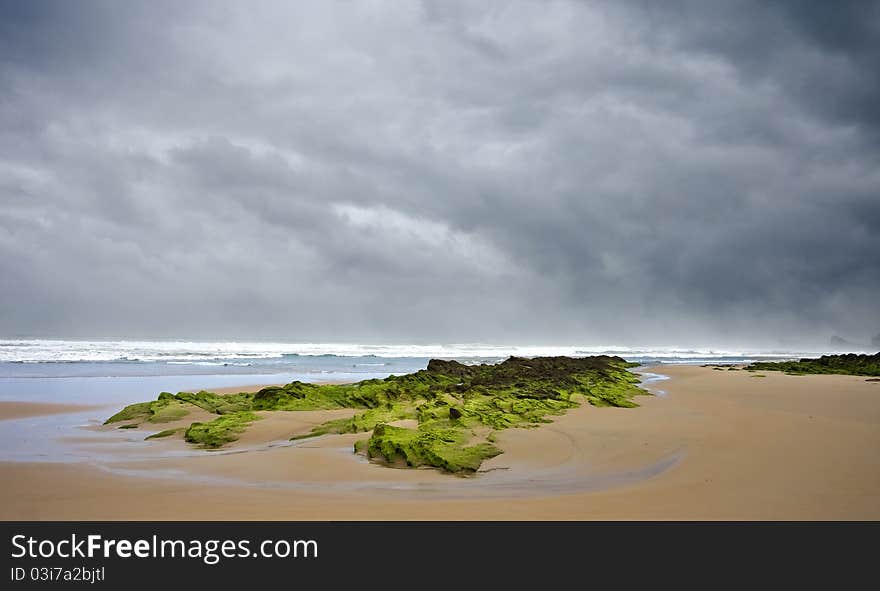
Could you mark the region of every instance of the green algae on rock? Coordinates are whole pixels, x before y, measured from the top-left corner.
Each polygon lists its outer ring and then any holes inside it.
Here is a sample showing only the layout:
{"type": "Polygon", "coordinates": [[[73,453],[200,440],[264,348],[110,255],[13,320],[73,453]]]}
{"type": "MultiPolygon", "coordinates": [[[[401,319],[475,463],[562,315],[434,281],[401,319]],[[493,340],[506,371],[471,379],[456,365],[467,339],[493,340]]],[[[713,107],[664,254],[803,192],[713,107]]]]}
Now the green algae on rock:
{"type": "Polygon", "coordinates": [[[483,461],[502,452],[495,444],[497,430],[518,427],[534,427],[585,402],[595,406],[634,407],[633,396],[649,394],[638,386],[639,378],[628,370],[636,365],[616,356],[511,358],[497,364],[466,365],[459,362],[431,359],[426,369],[410,374],[362,381],[354,384],[310,384],[296,381],[284,386],[266,387],[257,392],[222,395],[206,392],[171,394],[163,391],[156,401],[130,405],[106,421],[162,422],[193,406],[219,416],[212,421],[194,423],[184,432],[184,440],[213,450],[235,440],[248,424],[259,418],[253,411],[290,411],[349,408],[363,409],[353,417],[328,421],[314,427],[308,434],[294,435],[291,440],[327,434],[371,432],[369,438],[357,442],[354,450],[391,465],[428,466],[455,473],[473,473],[483,461]],[[414,429],[390,424],[404,419],[418,422],[414,429]]]}
{"type": "Polygon", "coordinates": [[[460,429],[450,428],[410,429],[381,424],[375,427],[367,445],[367,455],[372,458],[380,458],[390,463],[400,460],[410,467],[428,466],[437,467],[450,472],[474,472],[479,468],[483,460],[499,455],[502,451],[492,443],[484,442],[468,445],[466,432],[460,429]]]}
{"type": "Polygon", "coordinates": [[[820,374],[837,374],[871,376],[880,376],[880,352],[872,355],[858,354],[825,355],[818,358],[803,358],[798,361],[770,362],[754,362],[745,369],[751,371],[759,370],[774,371],[782,371],[791,375],[820,374]]]}
{"type": "Polygon", "coordinates": [[[528,359],[512,357],[500,364],[466,365],[453,361],[430,360],[426,370],[384,380],[404,387],[397,391],[397,400],[409,400],[415,411],[419,427],[411,429],[380,424],[374,430],[367,444],[367,456],[393,464],[402,463],[414,467],[426,465],[457,473],[475,472],[484,460],[502,452],[494,443],[496,431],[508,428],[536,426],[549,421],[548,416],[561,414],[585,401],[596,406],[636,407],[632,397],[647,393],[638,387],[639,378],[627,370],[635,365],[617,357],[600,356],[583,358],[552,357],[528,359]]]}
{"type": "Polygon", "coordinates": [[[168,437],[177,434],[185,429],[181,427],[182,428],[177,428],[164,430],[145,437],[145,441],[146,440],[156,439],[168,437]]]}
{"type": "Polygon", "coordinates": [[[209,422],[193,422],[184,433],[184,440],[190,443],[198,444],[205,448],[212,449],[218,448],[226,444],[237,440],[240,433],[244,431],[247,425],[260,418],[255,414],[247,411],[240,411],[223,415],[209,422]]]}
{"type": "Polygon", "coordinates": [[[106,420],[104,425],[124,421],[133,421],[137,424],[142,422],[161,423],[178,420],[189,414],[190,408],[188,404],[167,392],[162,392],[156,401],[132,404],[126,407],[106,420]]]}

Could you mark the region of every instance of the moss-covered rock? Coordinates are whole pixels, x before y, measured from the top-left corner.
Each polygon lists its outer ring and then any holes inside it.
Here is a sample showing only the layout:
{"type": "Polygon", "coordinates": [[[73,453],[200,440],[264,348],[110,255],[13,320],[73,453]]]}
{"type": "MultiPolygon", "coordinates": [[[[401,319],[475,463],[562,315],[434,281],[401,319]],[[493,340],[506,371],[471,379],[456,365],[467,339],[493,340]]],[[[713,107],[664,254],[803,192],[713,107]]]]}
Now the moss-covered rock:
{"type": "Polygon", "coordinates": [[[648,393],[638,387],[639,378],[627,370],[635,365],[617,357],[600,356],[585,358],[554,357],[529,359],[513,357],[499,364],[467,365],[454,361],[431,360],[425,370],[406,375],[360,383],[359,398],[349,398],[372,408],[352,418],[330,421],[316,427],[306,436],[374,430],[368,444],[368,455],[392,463],[401,462],[411,466],[429,465],[453,472],[476,471],[483,459],[500,453],[489,438],[475,440],[466,434],[477,428],[500,430],[508,428],[536,426],[578,405],[579,398],[597,406],[634,407],[633,396],[648,393]],[[415,418],[419,425],[417,430],[394,427],[386,424],[402,418],[415,418]]]}
{"type": "Polygon", "coordinates": [[[189,414],[191,406],[174,397],[163,391],[155,401],[133,404],[126,407],[105,421],[105,425],[123,421],[134,421],[136,425],[143,422],[162,423],[178,420],[189,414]]]}
{"type": "Polygon", "coordinates": [[[146,420],[150,415],[152,402],[143,402],[126,406],[122,410],[108,418],[104,424],[111,424],[117,422],[132,420],[139,421],[146,420]]]}
{"type": "Polygon", "coordinates": [[[252,394],[248,393],[243,393],[223,395],[205,391],[200,391],[195,393],[185,392],[181,392],[173,396],[173,400],[190,404],[211,413],[218,414],[227,414],[251,409],[252,403],[252,394]]]}
{"type": "Polygon", "coordinates": [[[880,376],[880,352],[872,355],[858,354],[827,355],[816,358],[803,358],[798,361],[774,362],[756,362],[745,368],[750,371],[760,370],[773,371],[782,371],[792,375],[815,374],[837,374],[871,376],[880,376]]]}
{"type": "Polygon", "coordinates": [[[155,401],[131,404],[105,421],[105,424],[129,420],[138,422],[165,423],[182,419],[189,414],[194,407],[202,409],[213,414],[224,414],[252,410],[252,394],[246,393],[223,395],[204,391],[194,393],[184,392],[173,394],[166,392],[161,392],[155,401]]]}
{"type": "Polygon", "coordinates": [[[151,404],[151,413],[147,420],[152,423],[165,423],[179,420],[188,415],[192,407],[188,404],[177,400],[167,400],[151,404]]]}
{"type": "Polygon", "coordinates": [[[316,426],[309,433],[293,436],[291,440],[302,439],[327,434],[337,434],[367,432],[373,430],[378,424],[392,422],[405,419],[416,419],[415,410],[410,406],[398,403],[368,410],[349,418],[331,420],[316,426]]]}
{"type": "Polygon", "coordinates": [[[191,424],[184,434],[184,438],[187,442],[197,444],[205,448],[214,449],[237,440],[241,432],[245,430],[246,426],[259,418],[255,413],[245,411],[241,411],[220,416],[209,422],[196,422],[191,424]]]}
{"type": "Polygon", "coordinates": [[[426,369],[409,374],[348,384],[310,384],[296,381],[284,386],[266,387],[255,393],[220,395],[205,391],[173,394],[163,391],[155,401],[130,405],[106,421],[156,422],[176,421],[187,408],[198,407],[219,417],[211,421],[194,423],[184,432],[185,441],[213,449],[235,440],[250,422],[258,418],[252,411],[286,411],[347,408],[360,409],[353,417],[325,422],[306,435],[296,435],[293,439],[333,433],[374,432],[360,447],[372,457],[390,462],[401,461],[410,466],[431,466],[452,472],[471,472],[478,469],[482,461],[501,452],[493,443],[495,431],[508,428],[536,426],[584,401],[597,406],[634,407],[634,396],[648,394],[638,386],[639,378],[627,370],[637,365],[618,357],[599,356],[579,358],[562,357],[512,358],[497,364],[466,365],[456,361],[430,360],[426,369]],[[403,419],[417,420],[419,429],[405,429],[387,424],[403,419]],[[477,432],[490,433],[485,439],[475,436],[477,432]]]}
{"type": "Polygon", "coordinates": [[[484,460],[499,455],[501,450],[489,442],[466,445],[466,433],[459,429],[450,428],[442,429],[409,429],[381,424],[375,427],[367,445],[367,452],[369,457],[383,460],[390,463],[401,461],[410,467],[428,466],[437,467],[453,473],[467,473],[476,471],[484,460]]]}
{"type": "Polygon", "coordinates": [[[366,452],[368,445],[368,439],[360,439],[355,442],[353,448],[355,453],[362,453],[366,452]]]}
{"type": "Polygon", "coordinates": [[[164,430],[146,437],[145,440],[157,439],[172,436],[184,430],[184,428],[180,428],[170,429],[164,430]]]}

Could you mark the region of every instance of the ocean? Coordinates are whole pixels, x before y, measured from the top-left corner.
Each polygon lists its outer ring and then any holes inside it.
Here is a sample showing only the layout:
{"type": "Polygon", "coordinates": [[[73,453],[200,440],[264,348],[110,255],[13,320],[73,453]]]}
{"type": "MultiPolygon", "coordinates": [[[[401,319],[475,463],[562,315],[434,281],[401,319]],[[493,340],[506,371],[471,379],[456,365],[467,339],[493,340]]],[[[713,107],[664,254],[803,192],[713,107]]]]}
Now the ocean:
{"type": "MultiPolygon", "coordinates": [[[[8,387],[31,381],[42,385],[35,390],[45,390],[49,395],[58,389],[46,385],[65,380],[98,384],[113,378],[150,378],[157,383],[180,384],[175,390],[197,387],[217,387],[291,381],[353,381],[411,372],[425,367],[431,358],[455,359],[465,363],[495,363],[510,356],[585,355],[616,355],[644,365],[671,363],[739,363],[760,360],[794,359],[819,353],[805,351],[696,349],[670,347],[570,346],[508,346],[477,344],[385,345],[261,342],[17,340],[0,338],[0,399],[21,400],[22,393],[8,387]]],[[[95,396],[105,396],[104,388],[98,387],[95,396]]]]}
{"type": "Polygon", "coordinates": [[[465,363],[495,363],[512,355],[523,356],[563,355],[576,356],[604,354],[615,355],[646,365],[669,363],[738,363],[757,360],[798,358],[812,353],[789,351],[737,351],[718,349],[690,349],[671,347],[638,348],[609,346],[505,346],[478,344],[388,345],[257,342],[17,340],[0,340],[0,400],[34,401],[120,405],[153,398],[161,391],[182,391],[294,381],[356,381],[412,372],[425,368],[431,358],[455,359],[465,363]]]}
{"type": "Polygon", "coordinates": [[[261,342],[20,340],[0,340],[0,400],[37,400],[55,402],[121,403],[152,396],[163,390],[177,391],[292,381],[355,381],[411,372],[425,368],[431,358],[455,359],[465,363],[494,363],[513,355],[526,357],[552,355],[582,356],[603,354],[614,355],[645,365],[672,363],[739,363],[757,360],[792,359],[816,353],[778,350],[750,351],[664,347],[642,348],[607,346],[506,346],[479,344],[383,345],[261,342]]]}

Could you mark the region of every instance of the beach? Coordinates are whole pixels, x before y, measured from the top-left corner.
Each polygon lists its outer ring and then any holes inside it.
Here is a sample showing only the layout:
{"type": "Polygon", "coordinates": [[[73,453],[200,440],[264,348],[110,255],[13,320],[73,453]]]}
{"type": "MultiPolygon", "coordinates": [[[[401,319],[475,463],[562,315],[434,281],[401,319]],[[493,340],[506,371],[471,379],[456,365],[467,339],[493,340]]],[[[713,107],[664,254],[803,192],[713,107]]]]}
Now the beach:
{"type": "Polygon", "coordinates": [[[57,404],[41,402],[9,401],[0,401],[0,421],[24,418],[38,416],[47,416],[57,414],[61,414],[87,411],[91,409],[100,408],[96,406],[69,404],[57,404]]]}
{"type": "MultiPolygon", "coordinates": [[[[657,395],[638,397],[639,407],[631,409],[581,406],[536,429],[506,429],[497,438],[503,454],[485,462],[477,476],[462,478],[430,469],[395,469],[375,464],[352,453],[352,445],[365,434],[331,435],[291,444],[285,439],[325,420],[347,415],[351,410],[274,413],[254,423],[241,439],[219,453],[195,450],[180,440],[158,440],[130,446],[108,443],[98,432],[79,435],[81,445],[114,447],[109,460],[95,463],[0,462],[3,486],[0,520],[180,519],[285,520],[613,520],[880,519],[880,385],[856,376],[760,374],[692,366],[664,366],[647,370],[670,377],[652,385],[657,395]]],[[[0,405],[2,419],[21,412],[22,406],[0,405]]],[[[55,405],[46,411],[66,412],[55,405]]]]}

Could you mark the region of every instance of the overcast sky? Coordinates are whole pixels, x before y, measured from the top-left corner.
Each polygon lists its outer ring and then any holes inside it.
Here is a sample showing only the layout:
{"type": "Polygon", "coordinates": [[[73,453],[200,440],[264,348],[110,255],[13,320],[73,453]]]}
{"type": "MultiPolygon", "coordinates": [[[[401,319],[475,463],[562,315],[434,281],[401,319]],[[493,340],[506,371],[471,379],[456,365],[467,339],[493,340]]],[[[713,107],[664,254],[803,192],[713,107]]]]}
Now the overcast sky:
{"type": "Polygon", "coordinates": [[[0,19],[0,336],[235,338],[328,341],[634,344],[825,343],[834,333],[863,343],[880,330],[880,2],[585,2],[376,2],[55,2],[2,0],[0,19]]]}

